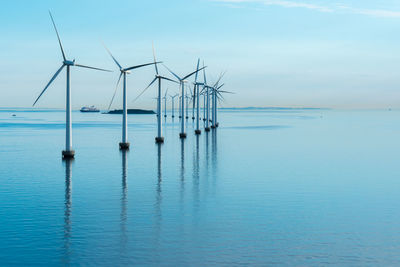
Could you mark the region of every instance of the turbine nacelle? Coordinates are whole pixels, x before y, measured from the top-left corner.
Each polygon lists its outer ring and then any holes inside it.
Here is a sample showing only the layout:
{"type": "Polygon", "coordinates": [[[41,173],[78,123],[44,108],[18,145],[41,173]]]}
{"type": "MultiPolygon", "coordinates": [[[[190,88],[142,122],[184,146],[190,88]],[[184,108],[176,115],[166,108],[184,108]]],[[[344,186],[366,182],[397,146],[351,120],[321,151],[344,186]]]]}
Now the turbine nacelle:
{"type": "Polygon", "coordinates": [[[63,64],[64,62],[64,65],[69,66],[74,66],[75,64],[75,59],[72,61],[68,60],[64,60],[63,64]]]}
{"type": "Polygon", "coordinates": [[[132,72],[128,70],[121,69],[121,72],[128,74],[129,74],[132,72]]]}

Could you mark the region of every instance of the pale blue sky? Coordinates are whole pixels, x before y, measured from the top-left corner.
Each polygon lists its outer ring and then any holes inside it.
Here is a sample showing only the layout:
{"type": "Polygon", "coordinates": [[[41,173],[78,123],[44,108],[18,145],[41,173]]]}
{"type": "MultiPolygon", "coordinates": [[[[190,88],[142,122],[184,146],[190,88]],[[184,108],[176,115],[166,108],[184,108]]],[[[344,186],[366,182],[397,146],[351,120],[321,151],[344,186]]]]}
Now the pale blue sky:
{"type": "MultiPolygon", "coordinates": [[[[158,58],[179,74],[184,74],[193,70],[198,57],[205,60],[210,82],[222,71],[227,71],[224,81],[227,89],[237,94],[228,96],[224,106],[278,106],[352,108],[400,108],[400,2],[391,0],[376,1],[366,0],[343,0],[339,2],[324,0],[202,0],[186,1],[180,0],[160,1],[19,1],[3,3],[0,12],[0,59],[0,107],[29,107],[61,63],[61,56],[54,31],[47,11],[52,10],[67,56],[80,63],[113,69],[114,73],[103,73],[81,69],[74,69],[71,74],[74,109],[87,104],[105,108],[110,101],[119,72],[102,46],[100,40],[106,43],[120,63],[127,66],[150,62],[152,58],[151,43],[154,39],[158,58]]],[[[38,103],[38,107],[64,107],[65,97],[65,73],[62,73],[38,103]]],[[[135,72],[128,77],[129,100],[133,99],[151,81],[155,70],[150,67],[135,72]]],[[[129,107],[154,108],[155,88],[129,107]]],[[[121,102],[121,89],[113,107],[118,108],[121,102]]],[[[170,91],[177,91],[177,86],[169,85],[170,91]]]]}

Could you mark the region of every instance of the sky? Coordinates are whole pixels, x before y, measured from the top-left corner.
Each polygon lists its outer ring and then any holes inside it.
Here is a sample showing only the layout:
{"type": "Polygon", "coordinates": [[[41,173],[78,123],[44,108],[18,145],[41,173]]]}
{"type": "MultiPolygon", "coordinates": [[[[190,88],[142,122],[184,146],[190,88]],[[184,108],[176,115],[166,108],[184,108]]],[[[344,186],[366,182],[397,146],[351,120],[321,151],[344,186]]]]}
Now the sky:
{"type": "MultiPolygon", "coordinates": [[[[388,0],[375,1],[369,0],[243,0],[192,0],[146,1],[122,0],[118,1],[90,0],[28,1],[18,0],[3,2],[0,12],[0,107],[30,107],[52,76],[62,64],[62,57],[48,12],[52,11],[67,57],[81,64],[110,69],[115,72],[107,73],[77,68],[71,70],[72,103],[74,109],[92,104],[102,109],[108,108],[120,72],[100,42],[105,43],[120,63],[125,67],[152,62],[152,42],[154,42],[157,58],[179,75],[184,75],[194,71],[198,57],[205,62],[208,83],[216,81],[220,73],[226,71],[223,81],[225,90],[235,92],[225,96],[222,107],[312,107],[335,108],[400,108],[400,1],[388,0]]],[[[156,87],[152,87],[135,102],[131,102],[154,77],[154,70],[151,66],[132,72],[127,78],[129,108],[155,108],[156,87]]],[[[65,74],[64,70],[37,103],[37,108],[65,108],[65,74]]],[[[120,108],[122,103],[122,86],[118,90],[112,108],[120,108]]],[[[178,93],[178,86],[171,83],[163,83],[163,90],[168,89],[169,94],[178,93]]],[[[162,74],[173,78],[161,65],[162,74]]]]}

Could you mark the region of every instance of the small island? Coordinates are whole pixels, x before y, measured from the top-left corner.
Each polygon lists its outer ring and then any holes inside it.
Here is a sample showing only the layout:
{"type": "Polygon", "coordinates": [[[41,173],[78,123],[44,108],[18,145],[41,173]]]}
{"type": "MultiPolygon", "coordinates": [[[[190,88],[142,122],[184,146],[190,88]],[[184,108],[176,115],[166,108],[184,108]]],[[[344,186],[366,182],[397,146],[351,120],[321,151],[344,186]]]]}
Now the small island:
{"type": "MultiPolygon", "coordinates": [[[[127,114],[154,114],[156,113],[152,110],[134,109],[128,109],[127,112],[127,114]]],[[[104,114],[122,114],[123,112],[123,110],[121,109],[114,109],[116,110],[111,110],[107,112],[102,113],[104,114]]]]}

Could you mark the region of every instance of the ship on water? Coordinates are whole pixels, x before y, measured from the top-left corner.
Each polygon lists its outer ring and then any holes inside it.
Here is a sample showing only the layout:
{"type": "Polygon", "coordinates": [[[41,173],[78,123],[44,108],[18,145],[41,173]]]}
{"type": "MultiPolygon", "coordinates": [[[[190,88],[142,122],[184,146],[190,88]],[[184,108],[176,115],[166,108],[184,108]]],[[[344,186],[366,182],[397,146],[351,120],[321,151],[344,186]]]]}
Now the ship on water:
{"type": "Polygon", "coordinates": [[[82,107],[80,110],[80,112],[99,112],[101,111],[93,106],[89,106],[91,107],[82,107]]]}

